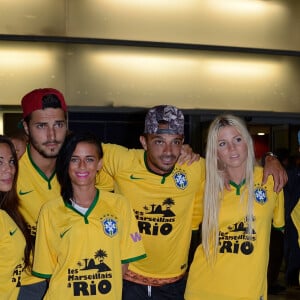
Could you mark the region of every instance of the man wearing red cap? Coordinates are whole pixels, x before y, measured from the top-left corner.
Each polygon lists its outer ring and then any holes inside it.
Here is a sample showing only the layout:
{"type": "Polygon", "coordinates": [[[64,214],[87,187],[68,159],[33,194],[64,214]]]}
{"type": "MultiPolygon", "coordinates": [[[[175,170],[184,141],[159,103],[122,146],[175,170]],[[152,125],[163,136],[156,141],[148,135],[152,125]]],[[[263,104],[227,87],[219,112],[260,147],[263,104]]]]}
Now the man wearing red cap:
{"type": "MultiPolygon", "coordinates": [[[[23,118],[23,126],[29,140],[26,151],[19,161],[19,174],[17,184],[17,189],[20,200],[20,210],[28,225],[33,241],[35,238],[37,221],[39,212],[42,205],[46,202],[60,196],[60,187],[55,175],[55,165],[57,155],[64,141],[67,131],[67,107],[63,96],[58,90],[50,88],[45,88],[41,89],[36,89],[25,95],[22,100],[23,118]]],[[[42,299],[47,287],[46,282],[41,279],[25,273],[23,279],[18,300],[35,300],[42,299]]]]}

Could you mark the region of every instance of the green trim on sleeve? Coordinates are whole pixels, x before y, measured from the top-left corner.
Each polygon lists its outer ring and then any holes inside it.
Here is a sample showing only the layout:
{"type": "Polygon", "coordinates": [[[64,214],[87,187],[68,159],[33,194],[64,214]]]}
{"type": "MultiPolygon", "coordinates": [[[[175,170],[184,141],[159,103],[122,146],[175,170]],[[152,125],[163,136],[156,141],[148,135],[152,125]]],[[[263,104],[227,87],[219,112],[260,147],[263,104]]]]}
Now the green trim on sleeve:
{"type": "Polygon", "coordinates": [[[279,227],[274,227],[272,224],[272,228],[279,231],[283,231],[285,228],[285,226],[279,227]]]}
{"type": "Polygon", "coordinates": [[[146,258],[147,256],[148,255],[144,254],[133,258],[121,260],[122,265],[123,264],[126,264],[132,262],[142,259],[146,258]]]}
{"type": "Polygon", "coordinates": [[[46,279],[50,279],[52,275],[50,274],[43,274],[33,271],[32,270],[32,275],[42,278],[46,279]]]}

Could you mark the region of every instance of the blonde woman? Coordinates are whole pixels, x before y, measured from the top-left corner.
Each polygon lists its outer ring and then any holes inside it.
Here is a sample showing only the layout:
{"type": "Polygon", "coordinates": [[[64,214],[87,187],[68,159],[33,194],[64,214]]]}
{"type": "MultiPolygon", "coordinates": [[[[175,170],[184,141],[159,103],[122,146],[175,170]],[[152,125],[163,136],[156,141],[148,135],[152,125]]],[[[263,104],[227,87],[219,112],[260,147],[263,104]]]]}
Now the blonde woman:
{"type": "Polygon", "coordinates": [[[262,185],[261,181],[263,169],[255,165],[255,159],[252,139],[243,121],[233,115],[223,115],[216,118],[211,124],[208,134],[206,156],[206,176],[202,232],[202,243],[197,249],[189,273],[185,295],[186,300],[204,299],[209,300],[232,300],[236,299],[251,300],[260,300],[267,299],[267,272],[271,224],[278,228],[284,227],[283,192],[278,194],[273,191],[274,183],[270,176],[266,184],[262,185]],[[223,177],[228,179],[231,186],[231,191],[226,189],[223,177]]]}

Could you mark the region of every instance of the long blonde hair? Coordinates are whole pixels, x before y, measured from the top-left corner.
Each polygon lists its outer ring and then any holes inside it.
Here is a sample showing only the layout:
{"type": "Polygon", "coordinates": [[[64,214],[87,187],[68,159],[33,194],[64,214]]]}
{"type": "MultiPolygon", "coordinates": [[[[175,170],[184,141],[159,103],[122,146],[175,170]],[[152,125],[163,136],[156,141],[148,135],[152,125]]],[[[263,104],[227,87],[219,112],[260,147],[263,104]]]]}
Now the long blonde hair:
{"type": "Polygon", "coordinates": [[[224,188],[224,175],[218,164],[218,159],[217,150],[219,130],[227,126],[233,126],[239,132],[246,142],[248,150],[248,154],[246,162],[246,168],[245,185],[248,189],[248,197],[242,197],[246,208],[246,212],[249,224],[248,229],[248,233],[251,233],[253,226],[252,221],[254,197],[253,174],[255,162],[255,158],[252,138],[244,122],[238,117],[231,115],[220,115],[212,122],[209,128],[207,140],[206,155],[206,177],[204,201],[204,210],[202,228],[202,243],[205,255],[209,262],[214,262],[216,258],[219,241],[219,214],[224,188]],[[246,198],[247,203],[244,202],[246,198]]]}

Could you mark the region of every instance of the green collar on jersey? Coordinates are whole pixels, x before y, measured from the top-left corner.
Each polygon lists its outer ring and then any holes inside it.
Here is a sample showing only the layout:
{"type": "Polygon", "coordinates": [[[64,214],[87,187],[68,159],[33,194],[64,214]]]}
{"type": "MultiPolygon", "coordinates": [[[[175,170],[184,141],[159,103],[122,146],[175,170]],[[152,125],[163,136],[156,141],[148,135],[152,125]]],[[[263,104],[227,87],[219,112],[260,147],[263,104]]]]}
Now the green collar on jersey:
{"type": "Polygon", "coordinates": [[[36,165],[31,156],[30,145],[30,143],[28,143],[27,146],[27,151],[29,159],[31,163],[35,169],[40,175],[43,179],[47,181],[48,185],[48,189],[50,190],[52,189],[51,185],[51,181],[56,174],[54,169],[54,171],[50,177],[48,178],[42,170],[36,165]]]}
{"type": "Polygon", "coordinates": [[[65,201],[64,199],[64,202],[65,206],[71,209],[80,215],[83,216],[85,224],[89,224],[89,222],[88,218],[90,214],[93,210],[97,203],[99,199],[100,192],[99,189],[96,188],[96,193],[94,198],[91,204],[84,215],[80,211],[73,207],[72,202],[71,200],[65,201]]]}
{"type": "Polygon", "coordinates": [[[241,187],[245,184],[246,180],[247,179],[243,179],[240,183],[241,184],[236,184],[236,183],[230,180],[229,182],[230,184],[231,185],[236,188],[236,195],[240,195],[240,191],[241,187]]]}
{"type": "Polygon", "coordinates": [[[172,173],[175,166],[174,165],[170,172],[167,173],[162,175],[163,174],[159,174],[151,170],[147,163],[147,154],[145,150],[144,155],[144,159],[145,165],[148,171],[152,173],[162,177],[161,182],[161,184],[164,184],[167,177],[172,173]]]}

